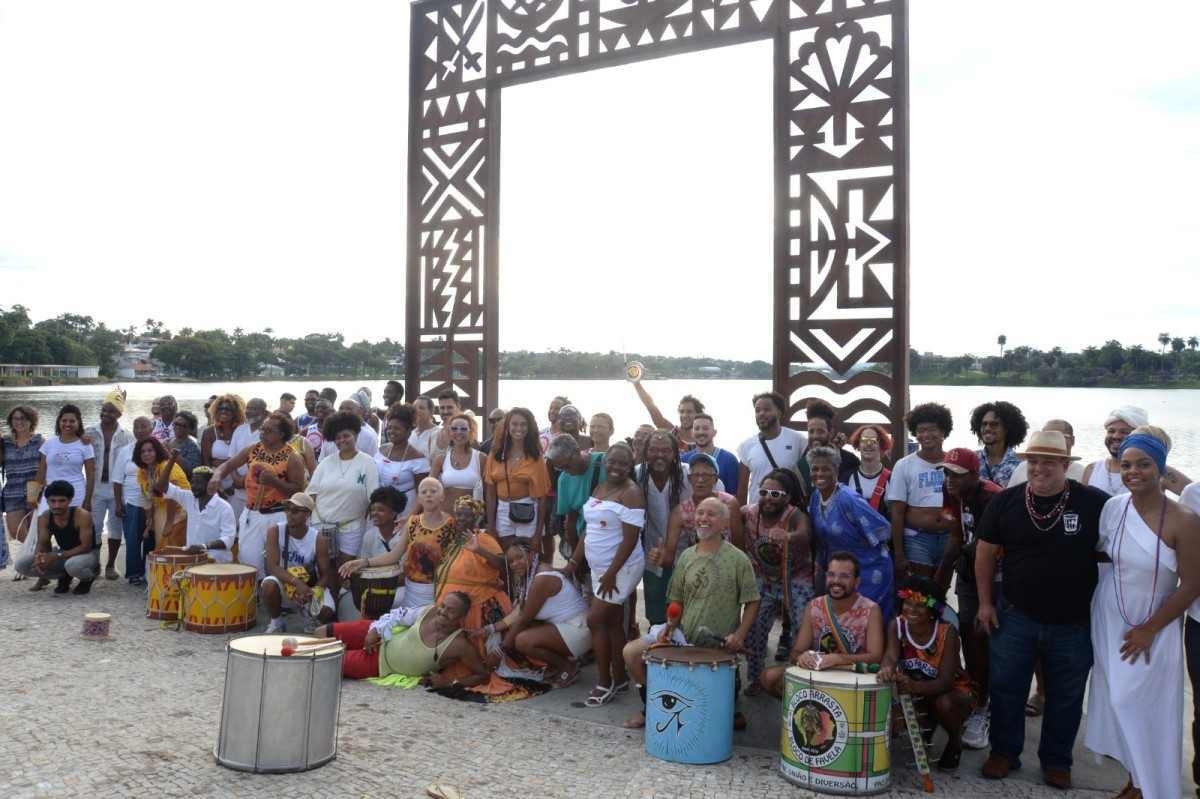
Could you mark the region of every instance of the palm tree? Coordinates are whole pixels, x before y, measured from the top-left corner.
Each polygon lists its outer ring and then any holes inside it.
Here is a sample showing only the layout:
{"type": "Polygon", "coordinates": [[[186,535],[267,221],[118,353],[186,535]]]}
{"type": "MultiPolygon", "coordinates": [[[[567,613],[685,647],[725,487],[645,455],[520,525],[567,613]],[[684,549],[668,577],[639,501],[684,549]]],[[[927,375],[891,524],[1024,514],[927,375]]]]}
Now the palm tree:
{"type": "Polygon", "coordinates": [[[1161,346],[1160,354],[1165,354],[1166,347],[1170,344],[1171,338],[1170,334],[1165,332],[1159,333],[1157,339],[1161,346]]]}
{"type": "Polygon", "coordinates": [[[1004,350],[1007,343],[1007,336],[1003,334],[1000,334],[997,339],[997,342],[1000,348],[1000,357],[1003,358],[1004,354],[1004,350]]]}
{"type": "Polygon", "coordinates": [[[1190,336],[1186,342],[1188,348],[1193,351],[1197,350],[1198,347],[1200,347],[1200,340],[1195,336],[1190,336]]]}

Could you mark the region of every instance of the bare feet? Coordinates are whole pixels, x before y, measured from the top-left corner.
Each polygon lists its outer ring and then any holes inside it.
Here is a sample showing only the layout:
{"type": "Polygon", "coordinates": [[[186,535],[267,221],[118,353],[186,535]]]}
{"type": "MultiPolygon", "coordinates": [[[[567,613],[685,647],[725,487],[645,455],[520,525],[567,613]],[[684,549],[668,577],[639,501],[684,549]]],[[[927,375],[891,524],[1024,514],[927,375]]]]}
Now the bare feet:
{"type": "Polygon", "coordinates": [[[639,711],[639,712],[632,716],[623,723],[623,727],[627,729],[640,729],[645,727],[645,714],[639,711]]]}

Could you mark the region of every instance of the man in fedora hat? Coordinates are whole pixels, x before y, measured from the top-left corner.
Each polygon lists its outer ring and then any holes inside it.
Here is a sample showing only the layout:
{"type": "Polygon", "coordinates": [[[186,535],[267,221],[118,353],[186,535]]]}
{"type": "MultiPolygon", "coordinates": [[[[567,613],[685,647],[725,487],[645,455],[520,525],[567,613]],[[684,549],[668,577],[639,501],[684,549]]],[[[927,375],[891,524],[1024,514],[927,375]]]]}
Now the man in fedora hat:
{"type": "Polygon", "coordinates": [[[990,754],[981,771],[986,778],[1002,779],[1019,766],[1024,743],[1026,696],[1037,660],[1041,662],[1046,682],[1046,701],[1039,753],[1045,783],[1062,790],[1071,787],[1072,749],[1081,719],[1084,694],[1093,659],[1090,629],[1090,603],[1098,578],[1096,557],[1101,511],[1109,496],[1102,491],[1067,478],[1067,467],[1073,460],[1062,432],[1035,432],[1019,457],[1028,464],[1028,483],[1004,490],[990,502],[978,527],[975,566],[979,604],[975,622],[990,639],[990,754]],[[1005,553],[1002,596],[992,594],[999,548],[1005,553]]]}

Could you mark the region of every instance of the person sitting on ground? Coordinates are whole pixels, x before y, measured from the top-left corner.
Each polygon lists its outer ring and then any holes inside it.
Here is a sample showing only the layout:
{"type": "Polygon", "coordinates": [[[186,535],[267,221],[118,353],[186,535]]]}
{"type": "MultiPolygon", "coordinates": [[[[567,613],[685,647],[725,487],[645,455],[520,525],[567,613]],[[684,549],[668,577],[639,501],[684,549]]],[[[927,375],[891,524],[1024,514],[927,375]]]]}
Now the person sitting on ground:
{"type": "Polygon", "coordinates": [[[286,606],[298,610],[309,608],[317,588],[321,593],[318,621],[331,622],[335,613],[335,602],[330,586],[334,574],[328,538],[309,524],[315,504],[310,494],[296,493],[284,502],[286,521],[273,526],[274,536],[269,531],[266,540],[266,566],[268,574],[260,585],[260,594],[270,616],[267,634],[282,633],[286,628],[281,613],[286,606]]]}
{"type": "Polygon", "coordinates": [[[190,491],[170,483],[170,476],[181,457],[180,450],[172,450],[166,467],[160,473],[153,492],[155,496],[164,497],[179,505],[186,514],[186,533],[185,546],[189,552],[207,554],[216,562],[228,563],[232,561],[231,549],[237,534],[236,521],[230,504],[220,495],[208,495],[208,485],[214,473],[208,466],[198,466],[193,470],[190,491]]]}
{"type": "MultiPolygon", "coordinates": [[[[880,663],[885,651],[883,615],[878,604],[859,593],[860,569],[858,558],[852,553],[841,551],[830,554],[826,574],[827,594],[817,597],[809,603],[791,650],[790,663],[811,670],[841,669],[880,663]]],[[[776,697],[782,697],[786,665],[766,669],[761,680],[764,690],[776,697]]]]}
{"type": "Polygon", "coordinates": [[[30,590],[41,590],[51,579],[59,581],[53,593],[62,594],[69,590],[73,579],[79,579],[79,583],[74,590],[74,594],[87,594],[99,572],[99,545],[93,531],[91,513],[79,507],[72,507],[75,491],[71,483],[64,480],[55,480],[45,488],[44,497],[49,509],[37,518],[37,541],[33,553],[17,557],[14,564],[16,572],[28,576],[39,577],[38,581],[30,590]],[[57,545],[57,551],[51,546],[52,539],[57,545]]]}
{"type": "Polygon", "coordinates": [[[920,717],[932,721],[931,728],[926,730],[927,739],[932,736],[933,728],[939,724],[948,732],[949,739],[938,761],[938,768],[948,771],[957,769],[961,757],[963,725],[977,703],[976,689],[963,670],[959,654],[959,638],[952,625],[941,620],[941,607],[944,603],[945,589],[928,578],[913,576],[904,581],[898,595],[901,605],[900,612],[887,636],[887,649],[880,665],[879,681],[894,683],[896,691],[913,697],[920,717]]]}
{"type": "MultiPolygon", "coordinates": [[[[536,574],[525,582],[527,589],[515,616],[504,619],[484,629],[485,633],[503,633],[503,648],[548,664],[548,680],[555,688],[565,688],[576,681],[580,668],[579,659],[592,649],[592,640],[587,621],[589,607],[576,581],[543,562],[538,564],[536,574]]],[[[527,576],[532,561],[529,554],[521,544],[512,544],[506,552],[509,573],[527,576]]]]}
{"type": "Polygon", "coordinates": [[[396,674],[422,678],[423,684],[433,688],[470,687],[488,681],[489,671],[466,635],[461,635],[463,622],[470,608],[470,597],[458,591],[444,595],[439,603],[421,608],[396,608],[375,622],[368,620],[322,625],[314,631],[315,636],[336,638],[346,645],[342,663],[343,677],[351,679],[365,679],[396,674]],[[449,678],[442,673],[454,663],[463,663],[470,671],[470,676],[459,679],[449,678]]]}
{"type": "MultiPolygon", "coordinates": [[[[752,563],[746,554],[723,538],[731,516],[728,506],[719,498],[709,497],[701,502],[695,511],[698,542],[680,554],[667,591],[667,601],[683,605],[678,628],[671,621],[653,626],[645,636],[626,645],[623,652],[626,666],[638,685],[643,708],[625,723],[626,727],[637,728],[645,725],[646,671],[643,655],[655,643],[722,648],[731,653],[741,653],[758,611],[760,596],[752,563]]],[[[745,718],[739,711],[734,718],[735,729],[745,728],[745,718]]]]}

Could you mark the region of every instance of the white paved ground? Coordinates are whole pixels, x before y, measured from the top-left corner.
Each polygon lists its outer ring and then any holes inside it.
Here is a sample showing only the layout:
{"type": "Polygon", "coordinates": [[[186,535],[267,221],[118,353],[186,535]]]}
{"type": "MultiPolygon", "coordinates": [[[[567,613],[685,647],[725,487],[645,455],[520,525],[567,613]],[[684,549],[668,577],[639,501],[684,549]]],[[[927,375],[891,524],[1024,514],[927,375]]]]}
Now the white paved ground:
{"type": "MultiPolygon", "coordinates": [[[[738,746],[732,760],[719,766],[693,767],[661,762],[644,754],[640,733],[627,732],[615,724],[635,708],[635,696],[600,712],[573,707],[586,692],[589,674],[571,689],[524,702],[486,706],[443,699],[420,690],[404,691],[347,682],[343,684],[338,758],[307,774],[251,775],[219,767],[213,759],[225,665],[224,637],[160,630],[158,623],[144,619],[144,596],[124,583],[99,581],[88,598],[27,592],[31,581],[13,583],[9,569],[0,576],[0,797],[293,796],[352,797],[420,797],[429,783],[439,779],[457,787],[464,797],[752,797],[808,795],[777,776],[774,750],[738,746]],[[113,613],[113,640],[101,644],[78,637],[85,610],[113,613]]],[[[937,793],[944,796],[1099,796],[1116,794],[1124,775],[1110,764],[1098,769],[1077,764],[1075,792],[1064,794],[1044,787],[1037,778],[1035,737],[1027,747],[1024,772],[999,784],[977,777],[983,753],[967,753],[957,776],[936,775],[937,793]]],[[[915,775],[898,751],[894,795],[917,794],[915,775]]]]}

